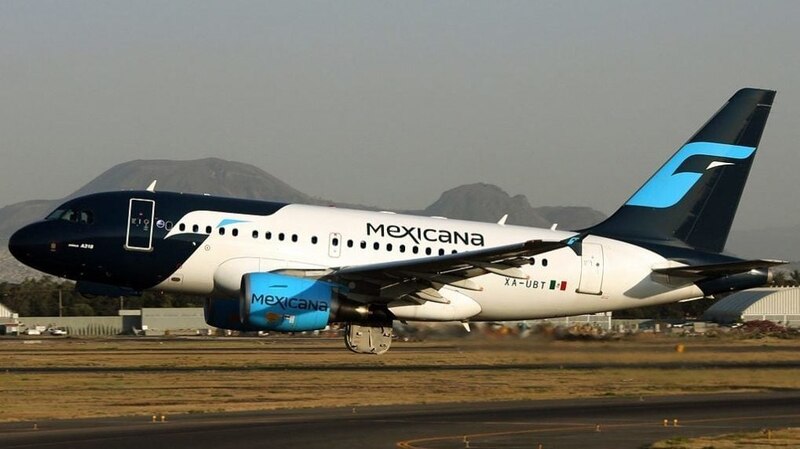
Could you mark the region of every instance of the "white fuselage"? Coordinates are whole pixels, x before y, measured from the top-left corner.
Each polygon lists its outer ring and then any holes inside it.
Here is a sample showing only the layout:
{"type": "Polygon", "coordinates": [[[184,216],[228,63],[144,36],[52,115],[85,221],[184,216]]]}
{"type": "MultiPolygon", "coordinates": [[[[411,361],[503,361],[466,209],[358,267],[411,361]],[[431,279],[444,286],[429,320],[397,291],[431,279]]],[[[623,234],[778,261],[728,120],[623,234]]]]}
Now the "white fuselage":
{"type": "MultiPolygon", "coordinates": [[[[324,272],[332,268],[348,267],[466,252],[532,240],[559,241],[574,236],[573,232],[446,219],[303,205],[288,205],[268,216],[202,211],[191,212],[175,223],[166,238],[172,238],[184,232],[210,232],[205,241],[178,270],[155,289],[231,298],[238,294],[242,276],[247,273],[291,270],[324,272]]],[[[521,268],[528,280],[488,274],[471,279],[482,291],[446,286],[441,289],[443,296],[454,299],[453,307],[469,304],[451,313],[426,312],[444,305],[432,304],[398,306],[391,309],[402,319],[437,320],[518,320],[582,314],[667,303],[702,297],[702,291],[688,280],[673,285],[668,279],[653,274],[651,268],[667,263],[664,258],[653,252],[625,242],[589,235],[583,242],[582,256],[568,247],[541,254],[521,268]]]]}

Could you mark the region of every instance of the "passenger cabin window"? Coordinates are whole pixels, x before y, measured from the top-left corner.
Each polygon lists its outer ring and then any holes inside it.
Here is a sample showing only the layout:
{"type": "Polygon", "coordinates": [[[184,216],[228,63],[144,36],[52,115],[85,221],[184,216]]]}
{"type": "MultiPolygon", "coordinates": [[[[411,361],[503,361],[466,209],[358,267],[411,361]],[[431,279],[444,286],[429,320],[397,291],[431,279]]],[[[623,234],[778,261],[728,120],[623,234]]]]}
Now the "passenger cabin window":
{"type": "Polygon", "coordinates": [[[192,226],[192,230],[195,234],[196,233],[199,231],[199,226],[195,224],[195,225],[192,226]]]}
{"type": "Polygon", "coordinates": [[[265,232],[265,239],[270,240],[272,236],[272,233],[268,231],[269,232],[265,232]]]}
{"type": "Polygon", "coordinates": [[[352,248],[354,244],[353,240],[348,239],[350,240],[347,241],[347,246],[348,248],[352,248]]]}
{"type": "Polygon", "coordinates": [[[373,245],[374,250],[379,250],[380,246],[381,245],[377,242],[376,241],[373,245]]]}
{"type": "Polygon", "coordinates": [[[232,231],[232,235],[235,237],[238,236],[238,229],[234,228],[232,231]]]}
{"type": "Polygon", "coordinates": [[[332,245],[334,246],[338,246],[339,244],[339,239],[337,238],[333,238],[332,241],[332,245]]]}
{"type": "Polygon", "coordinates": [[[318,242],[318,237],[316,236],[312,236],[311,241],[312,244],[317,244],[318,242]]]}
{"type": "Polygon", "coordinates": [[[259,234],[257,230],[253,230],[255,231],[252,231],[252,238],[256,239],[256,237],[257,239],[259,234]]]}
{"type": "Polygon", "coordinates": [[[391,252],[393,247],[394,246],[390,243],[389,242],[386,246],[386,251],[391,252]]]}
{"type": "Polygon", "coordinates": [[[298,235],[294,234],[293,234],[291,238],[293,243],[298,241],[298,235]]]}
{"type": "Polygon", "coordinates": [[[181,232],[185,231],[186,227],[187,226],[183,223],[182,222],[179,226],[179,229],[181,232]]]}
{"type": "Polygon", "coordinates": [[[367,242],[365,241],[361,241],[360,243],[360,247],[361,249],[365,249],[367,246],[367,242]]]}
{"type": "Polygon", "coordinates": [[[226,228],[220,227],[218,231],[219,233],[219,235],[225,235],[225,229],[226,228]]]}
{"type": "Polygon", "coordinates": [[[206,226],[206,229],[205,227],[206,234],[211,234],[212,232],[212,227],[210,226],[206,226]]]}
{"type": "Polygon", "coordinates": [[[278,238],[281,242],[282,241],[285,239],[285,234],[283,233],[279,233],[278,238]]]}

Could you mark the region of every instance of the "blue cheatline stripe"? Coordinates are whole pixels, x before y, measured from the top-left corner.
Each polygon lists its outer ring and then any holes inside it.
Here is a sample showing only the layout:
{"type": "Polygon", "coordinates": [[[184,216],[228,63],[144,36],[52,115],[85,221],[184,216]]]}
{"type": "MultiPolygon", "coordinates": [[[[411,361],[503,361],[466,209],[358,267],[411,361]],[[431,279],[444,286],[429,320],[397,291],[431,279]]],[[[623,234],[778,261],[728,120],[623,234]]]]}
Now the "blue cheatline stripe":
{"type": "Polygon", "coordinates": [[[223,219],[217,226],[217,228],[232,224],[248,222],[245,220],[227,219],[223,219]]]}
{"type": "Polygon", "coordinates": [[[685,145],[652,177],[629,199],[626,205],[662,208],[668,208],[678,203],[703,175],[703,173],[686,172],[680,173],[675,173],[682,163],[693,156],[700,155],[742,160],[751,156],[756,148],[725,144],[705,142],[694,142],[685,145]]]}

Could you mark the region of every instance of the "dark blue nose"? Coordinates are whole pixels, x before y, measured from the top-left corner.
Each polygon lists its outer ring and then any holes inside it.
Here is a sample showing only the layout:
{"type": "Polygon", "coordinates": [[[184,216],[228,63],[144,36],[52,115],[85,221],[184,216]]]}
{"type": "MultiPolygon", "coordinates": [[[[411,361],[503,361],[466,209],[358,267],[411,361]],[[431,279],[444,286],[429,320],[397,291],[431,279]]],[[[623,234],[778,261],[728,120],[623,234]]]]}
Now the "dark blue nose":
{"type": "Polygon", "coordinates": [[[46,251],[46,244],[41,243],[41,238],[32,227],[34,227],[30,225],[22,228],[15,232],[10,238],[8,246],[12,255],[22,263],[29,264],[34,257],[46,251]]]}

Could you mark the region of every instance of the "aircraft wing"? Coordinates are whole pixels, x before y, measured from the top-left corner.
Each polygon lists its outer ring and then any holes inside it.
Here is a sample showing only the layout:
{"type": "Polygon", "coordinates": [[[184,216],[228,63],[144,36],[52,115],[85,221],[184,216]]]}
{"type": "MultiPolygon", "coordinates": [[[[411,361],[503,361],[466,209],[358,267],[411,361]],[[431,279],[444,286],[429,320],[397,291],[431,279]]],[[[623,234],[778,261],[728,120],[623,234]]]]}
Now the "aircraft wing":
{"type": "Polygon", "coordinates": [[[754,269],[762,269],[784,264],[789,263],[785,261],[766,259],[758,259],[756,260],[746,260],[716,264],[689,266],[681,266],[661,268],[653,268],[652,271],[656,273],[679,277],[712,277],[729,275],[747,272],[754,269]]]}
{"type": "Polygon", "coordinates": [[[389,302],[402,299],[420,303],[428,301],[445,303],[449,302],[438,293],[438,289],[445,285],[479,291],[483,288],[470,278],[489,273],[520,279],[528,279],[519,267],[532,263],[532,258],[537,255],[569,246],[580,240],[573,238],[562,241],[533,240],[520,243],[453,254],[375,264],[339,267],[324,277],[351,286],[347,297],[365,302],[389,302]]]}

